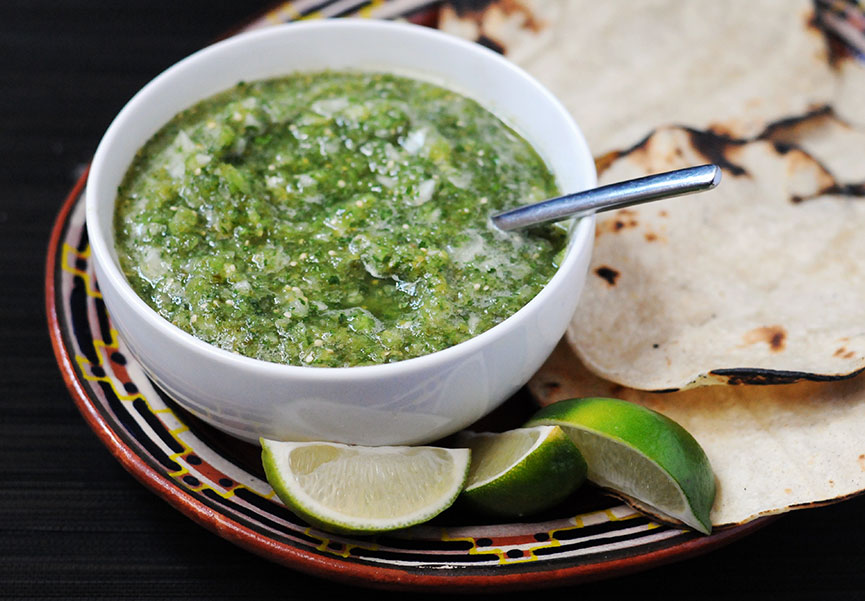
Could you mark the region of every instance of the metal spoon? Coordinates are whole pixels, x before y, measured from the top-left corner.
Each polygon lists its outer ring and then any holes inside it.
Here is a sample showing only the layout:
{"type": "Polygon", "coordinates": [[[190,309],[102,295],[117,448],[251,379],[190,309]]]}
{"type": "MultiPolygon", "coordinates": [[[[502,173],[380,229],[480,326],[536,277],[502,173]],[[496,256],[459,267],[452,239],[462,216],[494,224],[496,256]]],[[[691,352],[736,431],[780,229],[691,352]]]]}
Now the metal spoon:
{"type": "Polygon", "coordinates": [[[717,186],[721,179],[721,170],[717,165],[709,164],[700,166],[671,171],[608,185],[539,202],[491,215],[492,223],[502,230],[509,231],[551,221],[556,221],[575,216],[583,216],[676,196],[708,190],[717,186]]]}

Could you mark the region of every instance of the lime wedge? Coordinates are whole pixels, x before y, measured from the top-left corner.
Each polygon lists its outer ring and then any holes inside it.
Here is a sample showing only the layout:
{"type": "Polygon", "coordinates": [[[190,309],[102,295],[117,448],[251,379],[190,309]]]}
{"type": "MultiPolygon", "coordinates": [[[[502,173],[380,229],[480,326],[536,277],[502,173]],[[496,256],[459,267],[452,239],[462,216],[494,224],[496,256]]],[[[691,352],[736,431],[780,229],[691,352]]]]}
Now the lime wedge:
{"type": "Polygon", "coordinates": [[[261,439],[263,464],[268,481],[280,499],[294,512],[311,523],[325,530],[343,533],[373,533],[403,528],[429,520],[452,504],[464,485],[470,461],[470,452],[466,449],[449,449],[429,447],[365,447],[324,442],[280,442],[261,439]]]}
{"type": "Polygon", "coordinates": [[[502,516],[516,517],[538,512],[556,505],[573,492],[586,478],[586,463],[580,453],[563,431],[558,426],[542,426],[512,430],[501,434],[488,433],[464,433],[457,442],[470,448],[472,459],[463,499],[466,503],[485,513],[502,516]]]}
{"type": "Polygon", "coordinates": [[[706,534],[711,532],[710,512],[715,496],[715,481],[711,466],[703,450],[694,438],[678,424],[663,415],[638,405],[621,400],[604,398],[585,398],[563,401],[547,406],[532,417],[527,425],[558,425],[565,431],[583,455],[588,465],[588,480],[631,501],[638,508],[658,516],[680,522],[706,534]]]}

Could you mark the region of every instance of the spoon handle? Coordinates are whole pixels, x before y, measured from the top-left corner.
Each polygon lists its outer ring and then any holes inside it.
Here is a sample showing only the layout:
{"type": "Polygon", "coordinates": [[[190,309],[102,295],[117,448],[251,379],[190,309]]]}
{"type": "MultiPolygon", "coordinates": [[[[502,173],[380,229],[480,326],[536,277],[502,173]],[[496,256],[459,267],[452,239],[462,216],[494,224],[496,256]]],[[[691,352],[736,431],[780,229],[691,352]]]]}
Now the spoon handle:
{"type": "Polygon", "coordinates": [[[720,181],[722,171],[717,165],[709,164],[700,166],[671,171],[608,185],[543,201],[535,204],[527,205],[495,214],[491,217],[492,223],[502,230],[508,231],[550,221],[555,221],[574,216],[582,216],[681,195],[698,192],[714,188],[720,181]]]}

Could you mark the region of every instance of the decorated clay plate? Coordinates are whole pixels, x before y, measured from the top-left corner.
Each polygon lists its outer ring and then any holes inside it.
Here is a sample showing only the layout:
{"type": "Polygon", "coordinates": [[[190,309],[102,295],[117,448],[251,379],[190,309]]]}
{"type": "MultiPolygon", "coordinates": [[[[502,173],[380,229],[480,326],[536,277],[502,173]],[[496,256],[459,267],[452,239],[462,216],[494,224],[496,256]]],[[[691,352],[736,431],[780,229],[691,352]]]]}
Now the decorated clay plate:
{"type": "MultiPolygon", "coordinates": [[[[557,585],[609,577],[685,558],[725,544],[763,525],[763,520],[706,536],[654,522],[617,501],[585,488],[554,510],[523,523],[482,522],[478,516],[451,509],[426,525],[375,537],[332,536],[306,524],[283,506],[263,477],[258,448],[221,433],[185,412],[149,380],[113,327],[94,278],[84,223],[84,174],[62,208],[53,231],[46,264],[46,303],[50,332],[58,363],[76,404],[99,438],[129,472],[175,507],[210,530],[240,546],[276,562],[308,573],[361,585],[405,589],[509,589],[557,585]]],[[[494,418],[506,427],[516,427],[532,409],[530,400],[519,396],[508,401],[494,418]]]]}
{"type": "MultiPolygon", "coordinates": [[[[527,522],[503,523],[451,508],[426,525],[374,537],[354,537],[328,534],[308,525],[285,508],[264,479],[258,448],[211,428],[183,410],[149,379],[112,326],[93,274],[84,222],[84,174],[68,197],[54,225],[46,263],[46,303],[50,334],[60,368],[80,412],[105,445],[130,473],[180,511],[218,535],[268,559],[311,574],[360,585],[394,589],[471,591],[546,587],[602,579],[687,558],[726,544],[766,524],[766,518],[706,536],[655,522],[614,499],[585,487],[554,509],[527,522]]],[[[513,398],[476,429],[517,428],[536,408],[526,394],[513,398]]],[[[435,22],[435,14],[411,12],[430,5],[429,0],[398,0],[384,4],[351,2],[353,9],[382,12],[371,16],[390,17],[413,13],[413,21],[435,22]]],[[[297,17],[295,4],[287,3],[247,26],[255,28],[297,17]]],[[[304,9],[328,15],[342,3],[317,0],[304,9]]]]}

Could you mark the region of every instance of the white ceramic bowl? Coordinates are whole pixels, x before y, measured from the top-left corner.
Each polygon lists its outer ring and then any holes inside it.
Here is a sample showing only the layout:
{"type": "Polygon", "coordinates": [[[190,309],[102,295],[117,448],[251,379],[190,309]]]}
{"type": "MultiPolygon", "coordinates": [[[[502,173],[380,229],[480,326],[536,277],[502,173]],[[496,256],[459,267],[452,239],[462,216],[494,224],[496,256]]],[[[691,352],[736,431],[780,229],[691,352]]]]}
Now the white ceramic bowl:
{"type": "Polygon", "coordinates": [[[436,353],[392,364],[344,368],[322,368],[279,365],[245,357],[208,345],[169,323],[137,296],[120,271],[114,247],[112,223],[116,191],[137,150],[177,112],[237,83],[306,71],[341,69],[388,71],[437,82],[475,99],[516,128],[546,160],[564,191],[575,191],[596,185],[595,166],[581,132],[559,102],[534,79],[498,55],[482,47],[427,28],[387,22],[338,20],[281,26],[231,38],[187,57],[150,82],[127,104],[108,129],[97,150],[88,179],[86,196],[87,226],[98,281],[111,318],[127,348],[160,386],[189,411],[220,429],[245,439],[328,440],[375,445],[429,442],[463,428],[501,404],[531,377],[563,334],[585,280],[594,231],[593,217],[575,223],[564,263],[546,287],[522,309],[502,323],[472,339],[436,353]]]}

